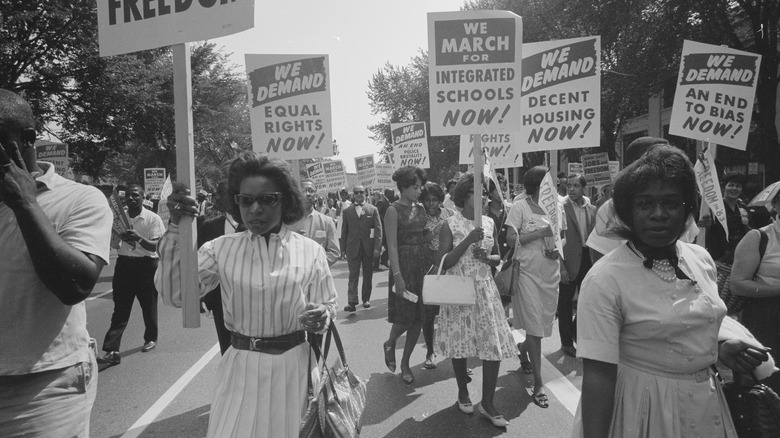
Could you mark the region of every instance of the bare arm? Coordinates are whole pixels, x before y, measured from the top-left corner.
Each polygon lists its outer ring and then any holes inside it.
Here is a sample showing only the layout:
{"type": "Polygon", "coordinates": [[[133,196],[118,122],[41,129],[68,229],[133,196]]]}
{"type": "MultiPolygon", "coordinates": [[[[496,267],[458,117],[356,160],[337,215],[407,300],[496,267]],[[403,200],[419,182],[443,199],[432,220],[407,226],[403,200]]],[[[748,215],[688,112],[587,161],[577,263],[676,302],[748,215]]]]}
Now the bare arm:
{"type": "Polygon", "coordinates": [[[608,436],[612,419],[617,372],[617,365],[600,361],[588,359],[583,359],[583,380],[581,401],[584,438],[599,438],[608,436]]]}
{"type": "Polygon", "coordinates": [[[394,277],[395,289],[396,294],[401,295],[406,290],[404,281],[400,272],[400,267],[398,253],[397,237],[398,215],[396,209],[391,205],[386,211],[384,219],[385,223],[385,229],[387,236],[388,264],[389,262],[391,270],[394,277]]]}
{"type": "Polygon", "coordinates": [[[761,260],[759,252],[760,234],[757,232],[748,232],[736,247],[734,261],[732,268],[730,279],[730,286],[736,295],[754,297],[759,298],[780,296],[780,286],[773,286],[754,280],[754,276],[759,266],[761,260]]]}

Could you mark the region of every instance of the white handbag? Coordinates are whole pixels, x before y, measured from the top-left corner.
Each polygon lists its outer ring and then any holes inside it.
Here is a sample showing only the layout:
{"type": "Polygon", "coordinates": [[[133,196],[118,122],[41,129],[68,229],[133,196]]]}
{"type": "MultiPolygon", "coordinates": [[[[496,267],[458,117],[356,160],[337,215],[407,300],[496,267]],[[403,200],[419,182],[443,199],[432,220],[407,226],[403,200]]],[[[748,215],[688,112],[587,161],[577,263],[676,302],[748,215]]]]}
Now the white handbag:
{"type": "Polygon", "coordinates": [[[425,275],[423,286],[423,303],[427,305],[449,305],[472,306],[476,304],[476,291],[473,278],[463,276],[462,271],[457,275],[442,275],[443,262],[445,257],[442,257],[437,273],[425,275]]]}

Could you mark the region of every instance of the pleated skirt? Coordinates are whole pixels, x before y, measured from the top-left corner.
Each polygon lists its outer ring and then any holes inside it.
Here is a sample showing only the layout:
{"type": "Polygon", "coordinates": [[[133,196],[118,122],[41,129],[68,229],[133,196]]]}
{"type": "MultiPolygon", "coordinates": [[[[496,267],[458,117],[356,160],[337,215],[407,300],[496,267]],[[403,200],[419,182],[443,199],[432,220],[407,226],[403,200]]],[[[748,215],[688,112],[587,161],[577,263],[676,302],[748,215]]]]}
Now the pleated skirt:
{"type": "Polygon", "coordinates": [[[298,437],[301,418],[306,408],[309,365],[309,343],[304,343],[279,355],[274,355],[230,348],[226,352],[220,363],[218,381],[211,407],[208,432],[208,438],[285,437],[291,438],[298,437]]]}

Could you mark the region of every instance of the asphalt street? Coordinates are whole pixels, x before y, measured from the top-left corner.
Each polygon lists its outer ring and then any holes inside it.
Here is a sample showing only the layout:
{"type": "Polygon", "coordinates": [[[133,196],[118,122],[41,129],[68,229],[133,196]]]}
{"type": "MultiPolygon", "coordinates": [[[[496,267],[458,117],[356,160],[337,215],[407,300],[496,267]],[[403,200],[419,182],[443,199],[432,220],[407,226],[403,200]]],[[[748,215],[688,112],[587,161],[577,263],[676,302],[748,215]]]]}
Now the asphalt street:
{"type": "MultiPolygon", "coordinates": [[[[532,378],[518,371],[520,364],[517,358],[502,362],[494,405],[511,422],[507,429],[498,429],[482,418],[461,413],[455,405],[457,389],[450,361],[445,358],[437,358],[437,368],[433,370],[422,369],[426,351],[422,337],[411,359],[416,381],[406,386],[398,372],[394,375],[387,371],[383,361],[382,344],[387,338],[390,326],[387,322],[387,270],[374,274],[374,290],[370,309],[359,308],[353,315],[344,311],[348,273],[346,261],[339,261],[331,268],[339,295],[339,312],[336,323],[344,341],[348,363],[356,375],[368,380],[367,406],[363,419],[362,437],[569,437],[581,386],[582,362],[562,354],[556,328],[553,336],[543,340],[543,375],[550,400],[549,409],[534,406],[531,397],[532,378]]],[[[143,328],[140,307],[136,304],[123,338],[121,365],[101,369],[98,382],[98,393],[91,419],[91,437],[206,437],[210,403],[220,356],[212,320],[202,314],[200,329],[183,329],[181,311],[159,303],[160,336],[157,349],[142,354],[143,328]]],[[[111,279],[115,257],[111,266],[105,267],[98,284],[87,302],[88,328],[100,348],[113,310],[111,279]]],[[[481,399],[482,366],[478,359],[470,359],[468,365],[474,369],[473,383],[469,386],[473,403],[481,399]]],[[[398,342],[397,361],[405,340],[403,336],[398,342]]]]}

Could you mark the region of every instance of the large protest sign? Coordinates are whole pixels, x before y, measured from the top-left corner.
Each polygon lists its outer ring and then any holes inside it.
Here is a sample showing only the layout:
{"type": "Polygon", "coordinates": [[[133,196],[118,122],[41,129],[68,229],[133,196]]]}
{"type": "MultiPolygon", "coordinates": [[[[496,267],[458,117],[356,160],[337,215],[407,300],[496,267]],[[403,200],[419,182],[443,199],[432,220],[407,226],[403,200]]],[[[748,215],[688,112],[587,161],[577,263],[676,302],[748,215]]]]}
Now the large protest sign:
{"type": "Polygon", "coordinates": [[[372,187],[376,178],[376,173],[373,154],[368,155],[360,156],[354,158],[356,169],[358,183],[366,187],[372,187]]]}
{"type": "Polygon", "coordinates": [[[166,168],[144,168],[144,188],[145,194],[149,196],[153,199],[159,199],[163,186],[166,180],[166,168]]]}
{"type": "Polygon", "coordinates": [[[669,128],[671,134],[718,144],[741,150],[746,149],[761,58],[759,55],[724,47],[685,40],[683,48],[677,85],[669,128]]]}
{"type": "Polygon", "coordinates": [[[705,150],[699,154],[694,169],[699,190],[703,200],[710,209],[716,220],[718,220],[725,231],[727,241],[729,236],[728,231],[727,219],[725,207],[721,192],[717,170],[714,162],[714,158],[709,151],[705,150]]]}
{"type": "Polygon", "coordinates": [[[396,183],[391,179],[395,169],[392,164],[388,163],[375,163],[376,177],[375,186],[384,189],[392,189],[396,188],[396,183]]]}
{"type": "MultiPolygon", "coordinates": [[[[520,145],[520,135],[509,133],[502,133],[500,134],[481,134],[481,145],[484,152],[484,157],[489,160],[493,167],[499,168],[516,167],[523,166],[522,153],[520,145]]],[[[460,135],[460,141],[459,164],[473,164],[473,147],[475,134],[460,135]]]]}
{"type": "Polygon", "coordinates": [[[522,106],[520,138],[524,148],[523,152],[542,150],[552,150],[600,146],[600,36],[524,44],[522,66],[522,106]]]}
{"type": "Polygon", "coordinates": [[[108,56],[173,45],[188,42],[211,39],[236,33],[252,28],[254,23],[254,0],[159,0],[155,1],[121,0],[98,0],[97,4],[100,56],[108,56]]]}
{"type": "MultiPolygon", "coordinates": [[[[549,172],[545,174],[539,189],[539,200],[538,205],[545,212],[547,220],[553,233],[552,238],[544,238],[545,242],[552,239],[560,257],[563,258],[563,247],[561,235],[563,212],[558,199],[557,190],[549,172]]],[[[546,249],[553,249],[549,247],[546,249]]]]}
{"type": "Polygon", "coordinates": [[[345,169],[341,160],[326,160],[307,165],[307,171],[309,178],[313,180],[318,193],[322,194],[330,192],[338,192],[340,188],[347,185],[347,181],[345,169]]]}
{"type": "Polygon", "coordinates": [[[605,151],[601,153],[584,155],[581,158],[583,168],[583,172],[589,186],[598,186],[611,183],[611,173],[608,155],[605,151]]]}
{"type": "Polygon", "coordinates": [[[53,164],[55,168],[55,172],[62,177],[68,177],[69,167],[68,145],[63,143],[59,143],[44,141],[36,141],[35,144],[36,156],[36,160],[48,162],[53,164]]]}
{"type": "Polygon", "coordinates": [[[429,73],[431,135],[436,136],[518,131],[520,116],[520,67],[522,44],[522,19],[509,11],[482,10],[475,11],[428,13],[429,73]]]}
{"type": "Polygon", "coordinates": [[[391,123],[391,135],[393,143],[393,161],[399,168],[408,165],[412,165],[423,168],[430,168],[430,162],[428,148],[427,135],[425,122],[410,122],[406,123],[391,123]]]}
{"type": "Polygon", "coordinates": [[[331,120],[331,107],[328,60],[328,55],[246,55],[253,150],[279,159],[325,158],[333,155],[331,120]]]}

